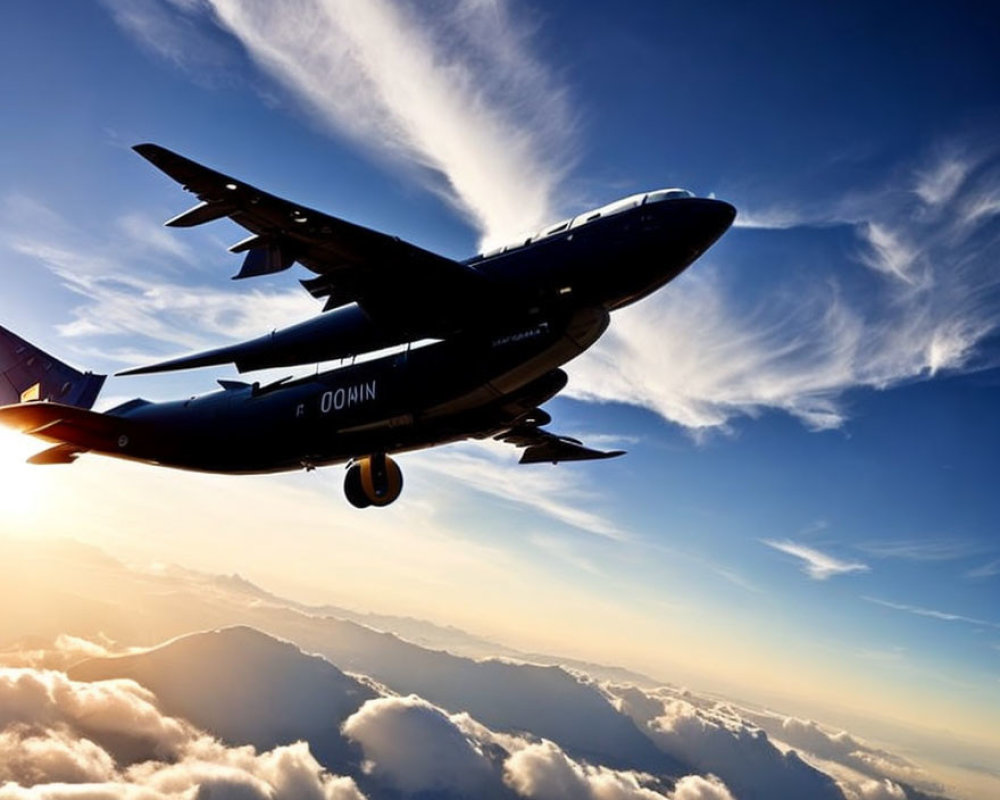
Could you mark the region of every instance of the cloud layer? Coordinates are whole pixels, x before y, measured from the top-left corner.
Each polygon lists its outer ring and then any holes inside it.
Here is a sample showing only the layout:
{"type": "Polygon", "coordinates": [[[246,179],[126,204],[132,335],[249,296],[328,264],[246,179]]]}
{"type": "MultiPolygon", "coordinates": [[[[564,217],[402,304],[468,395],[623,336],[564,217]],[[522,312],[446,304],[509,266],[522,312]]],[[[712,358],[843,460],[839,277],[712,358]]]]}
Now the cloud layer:
{"type": "Polygon", "coordinates": [[[659,746],[690,761],[700,769],[719,775],[741,800],[757,797],[845,798],[849,800],[903,800],[914,785],[937,794],[944,790],[919,768],[904,759],[870,745],[844,731],[830,732],[816,723],[761,710],[752,710],[666,687],[650,691],[628,686],[608,685],[608,689],[624,713],[630,714],[659,746]]]}
{"type": "Polygon", "coordinates": [[[663,789],[660,780],[639,771],[593,765],[574,759],[554,742],[529,735],[497,734],[465,714],[451,714],[414,695],[407,697],[388,697],[368,701],[343,727],[345,734],[361,745],[372,774],[405,793],[438,792],[451,796],[491,798],[516,796],[536,800],[734,800],[725,785],[713,776],[688,775],[678,780],[672,790],[663,789]]]}
{"type": "Polygon", "coordinates": [[[257,800],[365,800],[351,779],[331,776],[316,762],[303,742],[259,753],[252,747],[227,747],[184,721],[160,713],[153,695],[132,681],[120,680],[87,683],[70,680],[63,672],[0,668],[0,797],[4,800],[54,800],[58,798],[85,798],[158,800],[206,793],[257,800]]]}

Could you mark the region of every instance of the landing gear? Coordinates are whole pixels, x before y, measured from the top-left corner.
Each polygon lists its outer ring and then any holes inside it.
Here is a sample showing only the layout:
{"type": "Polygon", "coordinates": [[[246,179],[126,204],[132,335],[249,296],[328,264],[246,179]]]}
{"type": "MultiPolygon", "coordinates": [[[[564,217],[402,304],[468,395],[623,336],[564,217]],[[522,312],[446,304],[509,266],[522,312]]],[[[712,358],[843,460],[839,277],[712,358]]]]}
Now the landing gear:
{"type": "Polygon", "coordinates": [[[349,503],[358,508],[365,508],[369,506],[386,506],[398,498],[401,492],[403,483],[401,470],[395,461],[383,453],[352,460],[348,466],[344,484],[344,491],[349,503]]]}

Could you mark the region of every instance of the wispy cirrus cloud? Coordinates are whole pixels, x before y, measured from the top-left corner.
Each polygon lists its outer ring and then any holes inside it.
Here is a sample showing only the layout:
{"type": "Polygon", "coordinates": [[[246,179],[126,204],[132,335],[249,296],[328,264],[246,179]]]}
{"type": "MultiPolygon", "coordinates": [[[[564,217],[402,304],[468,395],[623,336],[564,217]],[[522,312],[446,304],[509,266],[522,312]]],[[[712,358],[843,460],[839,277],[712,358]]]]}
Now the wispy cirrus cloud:
{"type": "Polygon", "coordinates": [[[359,4],[350,0],[299,0],[281,5],[263,1],[207,0],[199,2],[145,2],[138,4],[111,2],[115,17],[124,30],[174,63],[197,57],[198,39],[187,42],[182,34],[191,25],[205,38],[204,28],[217,26],[229,34],[268,77],[326,128],[349,139],[380,158],[420,168],[428,183],[471,221],[486,240],[499,240],[555,219],[561,180],[571,165],[576,124],[566,89],[535,52],[530,24],[508,12],[507,3],[452,0],[430,6],[375,0],[359,4]]]}
{"type": "Polygon", "coordinates": [[[974,369],[981,344],[996,328],[1000,313],[1000,277],[995,268],[1000,249],[1000,151],[954,145],[940,161],[909,169],[907,177],[886,179],[885,184],[827,200],[824,207],[812,198],[797,208],[787,204],[742,215],[737,224],[745,228],[767,229],[765,233],[735,232],[726,235],[789,237],[789,279],[781,286],[768,280],[774,265],[753,265],[767,268],[757,293],[749,292],[730,266],[713,263],[713,251],[662,293],[617,313],[614,324],[594,349],[570,365],[569,392],[584,400],[627,403],[651,409],[667,420],[693,430],[726,429],[732,420],[773,410],[788,412],[816,431],[840,427],[849,416],[842,395],[862,386],[879,390],[951,370],[974,369]],[[795,264],[796,248],[806,228],[840,231],[825,262],[795,264]],[[853,236],[854,248],[845,250],[843,241],[853,236]]]}
{"type": "Polygon", "coordinates": [[[0,203],[4,211],[4,223],[0,223],[0,246],[51,271],[80,301],[71,309],[72,320],[57,326],[61,334],[77,341],[96,336],[127,337],[128,345],[101,348],[102,357],[127,363],[137,360],[136,336],[145,338],[150,352],[166,346],[175,352],[206,348],[224,340],[258,335],[271,326],[290,324],[316,312],[315,304],[301,289],[229,290],[207,281],[199,284],[185,283],[177,273],[177,260],[190,261],[192,251],[143,217],[132,213],[120,218],[101,239],[79,229],[44,205],[22,195],[8,195],[0,203]]]}
{"type": "Polygon", "coordinates": [[[857,546],[866,554],[880,558],[893,558],[914,561],[945,561],[961,559],[983,552],[983,544],[960,539],[946,538],[944,539],[916,540],[892,540],[864,542],[857,546]]]}
{"type": "Polygon", "coordinates": [[[789,540],[762,540],[763,544],[799,559],[803,570],[810,577],[816,580],[825,580],[833,576],[852,573],[869,571],[869,566],[859,562],[848,562],[822,552],[812,547],[789,540]]]}
{"type": "Polygon", "coordinates": [[[954,157],[950,156],[944,156],[927,170],[918,172],[916,184],[914,190],[923,202],[932,206],[939,206],[951,200],[958,191],[966,177],[974,166],[968,159],[959,155],[954,157]]]}
{"type": "MultiPolygon", "coordinates": [[[[469,442],[457,444],[428,456],[412,455],[410,461],[429,471],[444,475],[475,490],[532,510],[567,526],[614,541],[626,541],[631,538],[625,530],[596,507],[594,492],[581,485],[579,473],[564,467],[555,469],[545,465],[519,465],[513,458],[515,452],[512,447],[491,442],[469,442]]],[[[546,538],[545,543],[550,553],[555,549],[551,540],[546,538]]],[[[568,551],[562,546],[558,552],[564,557],[568,551]]]]}
{"type": "Polygon", "coordinates": [[[975,618],[953,613],[906,604],[895,603],[871,596],[864,596],[866,601],[891,609],[916,615],[948,622],[958,622],[1000,629],[1000,622],[975,618]]]}
{"type": "Polygon", "coordinates": [[[988,578],[1000,575],[1000,559],[996,559],[969,570],[965,574],[966,577],[976,579],[988,578]]]}

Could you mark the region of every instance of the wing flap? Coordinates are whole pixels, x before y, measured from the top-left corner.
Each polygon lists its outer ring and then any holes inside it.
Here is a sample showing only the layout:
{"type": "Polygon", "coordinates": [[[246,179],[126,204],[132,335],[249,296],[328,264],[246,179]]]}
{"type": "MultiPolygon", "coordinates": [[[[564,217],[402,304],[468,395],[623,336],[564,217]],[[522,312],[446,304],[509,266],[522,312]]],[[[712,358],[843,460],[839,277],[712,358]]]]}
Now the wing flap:
{"type": "Polygon", "coordinates": [[[205,201],[165,222],[164,225],[168,227],[192,227],[210,222],[227,216],[235,210],[236,206],[223,202],[209,202],[205,201]]]}

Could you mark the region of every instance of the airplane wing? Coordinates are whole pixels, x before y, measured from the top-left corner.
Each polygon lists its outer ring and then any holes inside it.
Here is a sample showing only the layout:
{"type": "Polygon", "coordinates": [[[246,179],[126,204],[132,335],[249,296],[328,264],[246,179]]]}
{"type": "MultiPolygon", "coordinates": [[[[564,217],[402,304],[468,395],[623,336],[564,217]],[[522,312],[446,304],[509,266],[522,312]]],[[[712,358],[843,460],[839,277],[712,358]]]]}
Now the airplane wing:
{"type": "Polygon", "coordinates": [[[156,144],[135,145],[134,150],[198,197],[200,204],[166,222],[166,226],[189,227],[227,217],[253,234],[230,248],[233,253],[247,253],[236,280],[285,270],[297,261],[318,275],[301,283],[317,299],[327,298],[324,310],[355,302],[381,326],[422,328],[412,332],[422,336],[441,335],[436,329],[454,324],[456,315],[480,315],[498,302],[497,286],[479,271],[396,238],[282,199],[199,164],[156,144]]]}
{"type": "MultiPolygon", "coordinates": [[[[518,447],[525,448],[519,463],[523,464],[538,463],[551,463],[556,464],[562,461],[572,461],[605,459],[624,455],[624,450],[602,451],[586,447],[578,439],[554,434],[530,423],[530,417],[527,423],[517,425],[495,436],[496,440],[512,443],[518,447]]],[[[543,418],[549,419],[546,413],[543,418]]]]}

